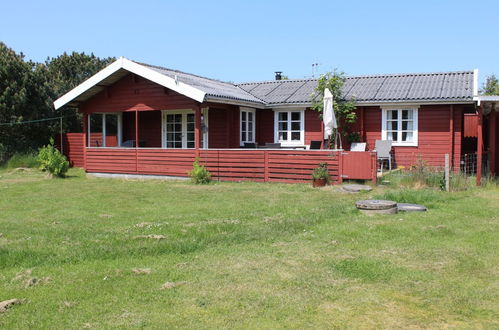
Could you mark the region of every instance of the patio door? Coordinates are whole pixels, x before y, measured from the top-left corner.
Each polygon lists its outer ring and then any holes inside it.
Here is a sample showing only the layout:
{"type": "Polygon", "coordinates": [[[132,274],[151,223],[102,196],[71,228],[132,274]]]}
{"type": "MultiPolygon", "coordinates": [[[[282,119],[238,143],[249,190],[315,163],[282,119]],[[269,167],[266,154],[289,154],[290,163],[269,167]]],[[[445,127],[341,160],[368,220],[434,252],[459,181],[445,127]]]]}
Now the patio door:
{"type": "Polygon", "coordinates": [[[194,148],[195,146],[194,138],[195,118],[194,112],[190,110],[184,110],[180,111],[162,111],[162,148],[194,148]]]}

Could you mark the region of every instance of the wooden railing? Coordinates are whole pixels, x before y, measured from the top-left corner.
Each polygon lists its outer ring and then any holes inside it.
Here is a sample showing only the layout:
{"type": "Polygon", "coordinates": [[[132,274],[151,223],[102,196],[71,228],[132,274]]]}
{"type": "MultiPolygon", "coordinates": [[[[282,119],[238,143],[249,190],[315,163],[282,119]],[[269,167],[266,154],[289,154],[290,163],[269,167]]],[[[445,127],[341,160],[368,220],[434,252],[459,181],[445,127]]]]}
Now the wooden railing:
{"type": "MultiPolygon", "coordinates": [[[[309,182],[314,168],[324,162],[328,164],[332,183],[340,183],[345,179],[355,179],[376,180],[376,154],[371,152],[348,152],[324,150],[261,149],[200,149],[198,154],[200,162],[211,172],[213,179],[224,181],[284,182],[288,183],[309,182]]],[[[71,135],[67,134],[65,138],[64,151],[74,166],[84,167],[87,172],[158,175],[181,177],[186,177],[192,166],[197,154],[195,149],[128,148],[101,148],[91,147],[83,148],[83,134],[71,135]]]]}

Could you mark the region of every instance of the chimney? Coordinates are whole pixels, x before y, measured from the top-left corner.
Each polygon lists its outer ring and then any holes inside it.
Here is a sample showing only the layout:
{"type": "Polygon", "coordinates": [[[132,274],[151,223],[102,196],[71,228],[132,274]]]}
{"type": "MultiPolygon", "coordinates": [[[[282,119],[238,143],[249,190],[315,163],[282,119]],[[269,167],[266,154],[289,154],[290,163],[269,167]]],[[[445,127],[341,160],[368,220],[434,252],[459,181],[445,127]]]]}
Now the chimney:
{"type": "Polygon", "coordinates": [[[275,80],[281,80],[282,76],[281,77],[282,73],[281,71],[276,71],[275,74],[275,80]]]}

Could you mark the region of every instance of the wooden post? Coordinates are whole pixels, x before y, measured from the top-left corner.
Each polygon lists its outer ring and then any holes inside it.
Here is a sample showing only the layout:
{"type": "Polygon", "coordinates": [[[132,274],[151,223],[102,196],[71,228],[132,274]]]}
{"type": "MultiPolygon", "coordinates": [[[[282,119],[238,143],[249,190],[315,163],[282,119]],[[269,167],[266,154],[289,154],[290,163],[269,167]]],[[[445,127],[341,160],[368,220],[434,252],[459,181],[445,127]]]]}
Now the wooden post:
{"type": "Polygon", "coordinates": [[[87,139],[88,129],[88,120],[89,122],[88,114],[84,112],[83,119],[83,163],[83,167],[86,172],[87,166],[87,152],[86,154],[87,147],[88,137],[87,139]]]}
{"type": "Polygon", "coordinates": [[[496,172],[496,128],[497,124],[495,107],[495,103],[492,103],[491,114],[490,112],[489,119],[489,160],[490,172],[491,176],[495,176],[496,172]]]}
{"type": "Polygon", "coordinates": [[[445,154],[445,173],[444,171],[445,179],[445,189],[448,193],[450,190],[450,166],[449,161],[450,159],[449,154],[445,154]]]}
{"type": "Polygon", "coordinates": [[[454,108],[452,104],[450,106],[450,125],[449,129],[450,133],[450,168],[452,169],[454,165],[454,108]]]}
{"type": "Polygon", "coordinates": [[[201,140],[201,110],[200,106],[197,106],[195,110],[195,137],[194,135],[195,152],[196,158],[198,158],[200,154],[201,140]]]}
{"type": "Polygon", "coordinates": [[[342,155],[343,151],[341,150],[337,150],[333,152],[335,152],[337,153],[338,163],[338,184],[342,184],[343,180],[343,159],[342,155]]]}
{"type": "Polygon", "coordinates": [[[361,141],[359,142],[366,142],[364,138],[365,134],[364,119],[364,117],[365,107],[361,106],[363,107],[360,107],[360,135],[361,141]]]}
{"type": "Polygon", "coordinates": [[[137,174],[139,172],[138,161],[138,157],[139,139],[139,129],[138,131],[139,123],[139,112],[137,111],[135,111],[135,146],[136,166],[136,170],[137,174]]]}
{"type": "Polygon", "coordinates": [[[478,134],[477,141],[477,162],[476,167],[477,165],[476,172],[476,185],[479,186],[481,185],[482,171],[482,164],[483,142],[483,127],[482,129],[483,121],[483,110],[482,106],[478,106],[478,121],[477,134],[478,134]]]}
{"type": "Polygon", "coordinates": [[[377,155],[375,152],[371,152],[371,160],[372,178],[372,183],[375,184],[377,183],[377,155]]]}
{"type": "Polygon", "coordinates": [[[267,150],[263,150],[264,156],[264,182],[268,182],[269,180],[269,174],[268,157],[268,152],[267,150]]]}

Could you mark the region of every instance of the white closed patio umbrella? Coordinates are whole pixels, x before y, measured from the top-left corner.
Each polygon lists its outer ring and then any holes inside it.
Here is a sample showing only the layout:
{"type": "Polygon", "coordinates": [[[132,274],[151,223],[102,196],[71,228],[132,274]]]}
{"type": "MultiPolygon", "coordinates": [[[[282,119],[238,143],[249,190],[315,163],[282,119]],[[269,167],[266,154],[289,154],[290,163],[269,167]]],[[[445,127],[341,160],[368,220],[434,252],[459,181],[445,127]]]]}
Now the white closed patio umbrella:
{"type": "Polygon", "coordinates": [[[323,105],[323,111],[324,133],[324,139],[329,140],[331,136],[335,133],[334,138],[334,148],[337,149],[337,138],[336,140],[337,132],[337,128],[338,128],[336,119],[333,107],[333,96],[329,89],[325,88],[324,92],[323,105]]]}

